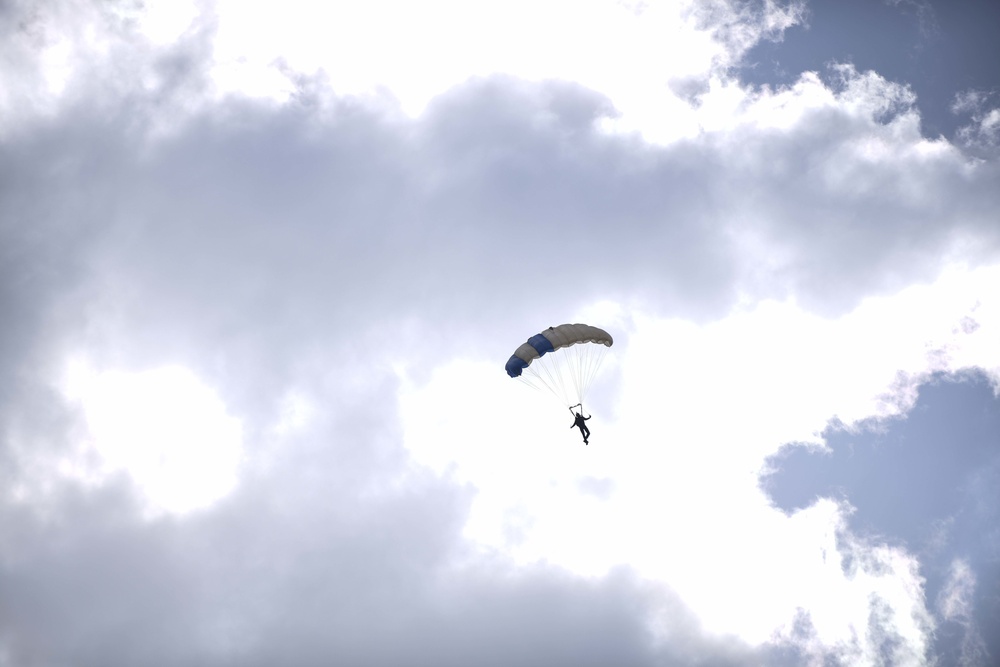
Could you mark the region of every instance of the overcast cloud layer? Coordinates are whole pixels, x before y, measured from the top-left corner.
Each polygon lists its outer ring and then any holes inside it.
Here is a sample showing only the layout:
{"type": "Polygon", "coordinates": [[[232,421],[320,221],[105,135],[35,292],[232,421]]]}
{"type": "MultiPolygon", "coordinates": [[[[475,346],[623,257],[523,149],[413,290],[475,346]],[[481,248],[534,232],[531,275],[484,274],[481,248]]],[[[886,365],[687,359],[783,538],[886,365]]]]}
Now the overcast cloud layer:
{"type": "MultiPolygon", "coordinates": [[[[975,79],[943,92],[873,51],[856,60],[839,25],[874,9],[817,2],[559,3],[356,9],[313,15],[309,4],[201,3],[0,3],[0,549],[0,665],[227,665],[992,665],[1000,658],[997,525],[1000,415],[1000,172],[995,58],[954,37],[954,13],[934,2],[878,2],[880,16],[962,62],[978,58],[975,79]],[[501,368],[515,346],[546,326],[578,320],[607,328],[617,341],[589,404],[595,440],[583,449],[562,406],[508,380],[501,368]],[[804,29],[824,37],[798,52],[804,29]]],[[[996,12],[966,3],[988,25],[996,12]]]]}

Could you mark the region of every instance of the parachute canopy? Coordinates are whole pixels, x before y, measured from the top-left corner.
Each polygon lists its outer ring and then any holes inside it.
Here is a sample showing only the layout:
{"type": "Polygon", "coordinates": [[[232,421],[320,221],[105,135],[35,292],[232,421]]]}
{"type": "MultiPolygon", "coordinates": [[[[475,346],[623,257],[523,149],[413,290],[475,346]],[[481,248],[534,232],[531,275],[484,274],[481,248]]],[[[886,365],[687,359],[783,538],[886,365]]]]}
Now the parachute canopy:
{"type": "Polygon", "coordinates": [[[613,339],[606,331],[590,325],[576,323],[551,327],[529,338],[527,342],[517,348],[506,364],[505,369],[510,377],[518,378],[537,388],[547,388],[568,405],[580,404],[606,353],[613,343],[613,339]]]}

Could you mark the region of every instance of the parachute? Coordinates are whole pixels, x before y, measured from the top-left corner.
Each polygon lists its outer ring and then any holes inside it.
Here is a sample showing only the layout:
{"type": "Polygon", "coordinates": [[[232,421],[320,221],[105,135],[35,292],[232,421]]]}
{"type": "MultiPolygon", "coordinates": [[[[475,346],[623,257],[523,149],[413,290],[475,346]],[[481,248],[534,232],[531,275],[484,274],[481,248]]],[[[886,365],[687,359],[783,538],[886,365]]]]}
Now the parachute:
{"type": "Polygon", "coordinates": [[[549,328],[533,336],[515,350],[505,366],[508,375],[536,388],[549,391],[568,407],[581,406],[588,390],[613,342],[612,338],[605,330],[586,324],[565,324],[549,328]]]}

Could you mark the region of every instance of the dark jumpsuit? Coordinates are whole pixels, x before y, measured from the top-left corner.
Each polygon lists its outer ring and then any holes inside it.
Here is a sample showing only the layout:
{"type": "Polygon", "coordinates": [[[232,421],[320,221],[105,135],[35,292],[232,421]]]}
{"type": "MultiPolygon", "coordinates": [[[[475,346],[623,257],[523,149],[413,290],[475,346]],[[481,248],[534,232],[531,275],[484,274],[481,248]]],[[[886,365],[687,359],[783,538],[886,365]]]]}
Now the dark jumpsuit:
{"type": "Polygon", "coordinates": [[[586,426],[585,421],[590,419],[590,417],[583,417],[581,413],[577,413],[573,424],[571,428],[575,427],[579,428],[583,436],[584,443],[587,444],[589,439],[590,431],[588,427],[586,426]]]}

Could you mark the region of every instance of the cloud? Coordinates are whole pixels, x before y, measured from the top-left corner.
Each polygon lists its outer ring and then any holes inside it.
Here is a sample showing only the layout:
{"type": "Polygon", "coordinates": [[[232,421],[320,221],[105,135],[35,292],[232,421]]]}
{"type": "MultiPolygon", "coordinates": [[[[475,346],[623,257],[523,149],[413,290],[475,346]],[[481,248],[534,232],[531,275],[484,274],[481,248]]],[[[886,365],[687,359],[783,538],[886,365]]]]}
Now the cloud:
{"type": "Polygon", "coordinates": [[[952,113],[966,117],[969,122],[958,129],[957,138],[966,148],[978,154],[989,155],[995,154],[995,150],[1000,143],[1000,108],[992,106],[994,95],[984,91],[971,89],[955,95],[951,108],[952,113]]]}
{"type": "Polygon", "coordinates": [[[996,567],[997,541],[990,528],[998,505],[992,488],[998,463],[994,444],[1000,425],[995,385],[977,371],[951,377],[939,376],[921,386],[918,398],[905,415],[886,421],[872,420],[852,427],[833,423],[824,434],[824,450],[819,452],[790,446],[771,459],[771,469],[763,478],[764,486],[776,504],[788,513],[810,505],[817,497],[834,497],[851,504],[850,523],[852,532],[905,550],[917,556],[929,606],[935,611],[942,630],[935,638],[934,652],[950,664],[986,664],[999,648],[993,640],[980,638],[978,627],[993,627],[1000,612],[987,591],[1000,574],[996,567]]]}
{"type": "Polygon", "coordinates": [[[691,10],[701,27],[709,29],[718,41],[726,46],[726,54],[719,64],[725,67],[730,67],[741,59],[751,48],[763,41],[781,41],[786,30],[803,23],[807,15],[807,3],[801,0],[782,1],[762,0],[741,3],[719,0],[714,2],[692,4],[691,10]]]}
{"type": "Polygon", "coordinates": [[[79,665],[157,664],[318,664],[334,657],[364,665],[437,663],[442,664],[662,664],[742,664],[757,653],[741,642],[706,636],[675,595],[624,570],[590,581],[549,566],[516,567],[501,556],[471,552],[459,537],[471,491],[409,467],[377,406],[388,399],[388,386],[375,394],[342,398],[345,407],[283,444],[286,450],[267,467],[245,477],[239,490],[213,507],[179,520],[164,516],[143,520],[137,515],[138,501],[122,479],[95,489],[72,484],[57,485],[47,503],[3,503],[0,515],[4,533],[15,538],[6,548],[2,580],[3,645],[7,659],[17,664],[53,664],[70,660],[79,665]],[[647,622],[655,614],[666,639],[652,635],[647,622]]]}
{"type": "MultiPolygon", "coordinates": [[[[760,86],[787,85],[805,71],[825,72],[830,63],[849,63],[862,71],[872,70],[891,81],[904,83],[914,92],[921,115],[921,130],[927,138],[946,137],[962,145],[961,130],[968,120],[952,113],[949,108],[955,95],[966,89],[991,90],[997,88],[996,45],[991,36],[991,28],[995,23],[995,9],[990,5],[975,1],[943,3],[903,0],[854,4],[845,8],[842,3],[826,0],[812,0],[807,4],[804,18],[781,33],[781,40],[757,40],[735,65],[744,80],[760,86]]],[[[978,149],[971,145],[962,148],[974,155],[978,149]]]]}
{"type": "MultiPolygon", "coordinates": [[[[773,39],[800,18],[798,4],[715,5],[678,17],[661,7],[593,8],[564,57],[526,70],[459,58],[442,42],[449,65],[408,91],[371,91],[364,76],[349,84],[318,55],[239,62],[236,7],[209,3],[154,22],[122,5],[3,6],[20,26],[4,43],[4,150],[0,152],[0,374],[0,454],[11,482],[0,502],[0,529],[17,538],[0,548],[0,653],[14,664],[316,664],[338,659],[359,664],[798,664],[803,660],[919,660],[926,636],[912,553],[841,530],[842,506],[822,503],[788,517],[768,506],[753,477],[764,456],[830,417],[905,412],[923,371],[995,361],[991,267],[997,262],[995,163],[922,137],[909,88],[844,65],[835,84],[806,73],[785,88],[754,91],[726,74],[726,63],[763,35],[773,39]],[[499,365],[529,331],[577,318],[606,317],[620,328],[587,457],[553,444],[547,411],[505,393],[499,365]],[[215,450],[229,453],[214,477],[224,489],[178,507],[144,487],[135,463],[179,457],[195,468],[215,450]],[[76,396],[65,374],[77,362],[94,371],[89,389],[76,396]],[[95,443],[108,423],[123,455],[118,464],[95,443]],[[588,77],[560,68],[591,46],[588,77]],[[196,417],[224,424],[202,449],[196,417]],[[230,64],[261,88],[222,78],[230,64]],[[681,98],[670,91],[677,81],[697,83],[681,98]],[[608,21],[611,46],[596,43],[602,23],[608,21]],[[128,397],[100,406],[101,391],[128,397]],[[524,408],[518,428],[507,412],[524,408]]],[[[553,5],[525,51],[536,54],[568,17],[553,5]]],[[[429,61],[386,58],[386,71],[412,73],[429,61]]],[[[946,546],[962,522],[942,517],[933,538],[946,546]]],[[[971,495],[990,493],[991,469],[967,480],[971,495]]],[[[473,44],[483,28],[444,36],[473,44]]],[[[186,471],[157,481],[176,491],[186,471]]],[[[505,24],[535,29],[514,11],[505,24]]],[[[369,48],[392,46],[378,33],[369,48]]]]}
{"type": "Polygon", "coordinates": [[[166,367],[133,374],[113,371],[97,373],[78,362],[70,366],[66,392],[84,414],[100,466],[82,467],[79,474],[95,483],[104,475],[124,470],[142,487],[154,508],[181,513],[209,505],[230,492],[235,485],[242,449],[242,435],[239,421],[228,413],[217,396],[187,369],[166,367]]]}

